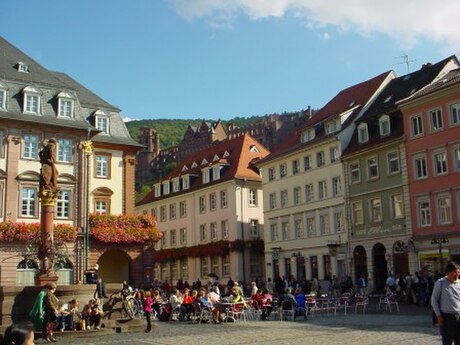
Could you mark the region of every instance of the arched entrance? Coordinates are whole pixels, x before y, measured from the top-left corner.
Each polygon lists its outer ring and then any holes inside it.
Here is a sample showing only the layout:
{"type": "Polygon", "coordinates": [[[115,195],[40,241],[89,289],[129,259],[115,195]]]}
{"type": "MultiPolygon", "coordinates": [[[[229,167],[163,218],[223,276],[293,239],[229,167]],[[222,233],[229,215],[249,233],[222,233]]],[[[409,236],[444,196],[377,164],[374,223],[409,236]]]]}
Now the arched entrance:
{"type": "Polygon", "coordinates": [[[376,243],[373,248],[374,275],[375,289],[378,290],[383,290],[385,286],[386,282],[387,274],[388,272],[387,261],[385,257],[386,249],[384,245],[380,243],[376,243]]]}
{"type": "Polygon", "coordinates": [[[355,275],[355,282],[357,282],[359,278],[363,275],[367,278],[368,273],[367,264],[367,256],[366,251],[363,246],[358,245],[360,246],[356,246],[353,252],[354,265],[355,275]]]}
{"type": "Polygon", "coordinates": [[[99,264],[99,275],[102,280],[107,283],[121,283],[124,281],[130,281],[130,267],[131,259],[124,251],[116,249],[106,251],[104,254],[102,254],[97,263],[99,264]]]}
{"type": "Polygon", "coordinates": [[[397,276],[402,275],[406,276],[404,275],[409,272],[409,265],[408,258],[407,245],[405,245],[403,241],[396,241],[393,246],[393,258],[394,274],[397,276]]]}

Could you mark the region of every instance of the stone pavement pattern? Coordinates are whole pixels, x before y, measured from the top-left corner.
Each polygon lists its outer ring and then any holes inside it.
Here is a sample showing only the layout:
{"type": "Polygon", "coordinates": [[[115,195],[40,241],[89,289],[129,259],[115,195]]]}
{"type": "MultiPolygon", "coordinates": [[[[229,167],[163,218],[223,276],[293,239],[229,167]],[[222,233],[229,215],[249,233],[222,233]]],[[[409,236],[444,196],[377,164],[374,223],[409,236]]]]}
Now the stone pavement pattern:
{"type": "MultiPolygon", "coordinates": [[[[430,317],[425,311],[424,315],[376,314],[355,314],[332,316],[321,315],[307,321],[253,321],[232,323],[216,325],[175,322],[163,323],[155,321],[152,333],[135,332],[112,334],[99,334],[95,332],[87,333],[77,332],[71,335],[60,336],[57,332],[58,343],[73,345],[137,344],[144,345],[152,344],[167,345],[184,345],[207,344],[230,345],[248,344],[285,345],[309,344],[315,345],[350,344],[377,344],[381,345],[392,344],[411,344],[424,345],[441,343],[437,328],[432,327],[430,317]]],[[[37,340],[36,344],[41,344],[44,340],[37,340]]]]}

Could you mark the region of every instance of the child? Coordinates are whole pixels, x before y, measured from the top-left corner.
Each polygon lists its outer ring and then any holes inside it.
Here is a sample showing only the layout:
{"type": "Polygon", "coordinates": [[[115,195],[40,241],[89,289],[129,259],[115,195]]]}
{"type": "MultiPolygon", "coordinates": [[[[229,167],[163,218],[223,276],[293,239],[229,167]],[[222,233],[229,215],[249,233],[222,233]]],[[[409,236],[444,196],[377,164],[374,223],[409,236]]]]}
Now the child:
{"type": "Polygon", "coordinates": [[[151,316],[153,300],[152,300],[150,291],[146,291],[143,305],[143,309],[146,316],[147,324],[146,330],[145,331],[146,333],[151,332],[151,316]]]}

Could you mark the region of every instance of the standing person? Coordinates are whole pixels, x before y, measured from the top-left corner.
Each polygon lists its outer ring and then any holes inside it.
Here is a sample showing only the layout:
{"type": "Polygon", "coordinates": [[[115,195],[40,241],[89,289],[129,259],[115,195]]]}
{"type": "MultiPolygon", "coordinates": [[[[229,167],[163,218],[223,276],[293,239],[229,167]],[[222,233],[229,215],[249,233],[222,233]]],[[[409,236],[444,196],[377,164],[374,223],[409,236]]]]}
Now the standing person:
{"type": "Polygon", "coordinates": [[[98,303],[102,308],[103,304],[103,298],[108,298],[108,296],[106,296],[105,285],[102,280],[101,278],[98,278],[95,291],[93,295],[93,298],[97,300],[98,303]]]}
{"type": "Polygon", "coordinates": [[[46,320],[45,333],[45,340],[48,342],[56,342],[56,339],[54,337],[53,332],[56,325],[57,319],[59,312],[59,301],[54,294],[58,286],[54,283],[49,283],[44,301],[45,301],[45,311],[46,309],[45,316],[46,320]]]}
{"type": "Polygon", "coordinates": [[[146,315],[146,319],[147,323],[145,332],[151,332],[151,315],[152,311],[153,299],[152,300],[150,291],[146,291],[144,300],[143,305],[144,314],[146,315]]]}
{"type": "Polygon", "coordinates": [[[5,332],[3,339],[3,344],[8,345],[12,344],[17,345],[34,345],[34,333],[32,324],[27,323],[25,324],[14,324],[8,327],[5,332]]]}
{"type": "Polygon", "coordinates": [[[460,344],[460,281],[459,277],[460,273],[460,266],[454,262],[448,262],[445,268],[446,276],[436,281],[432,295],[431,304],[437,317],[437,322],[441,330],[442,340],[442,345],[451,345],[453,341],[455,345],[460,344]]]}
{"type": "Polygon", "coordinates": [[[45,313],[46,313],[44,301],[46,295],[46,291],[50,288],[49,284],[46,284],[44,289],[40,291],[29,314],[33,321],[34,330],[36,331],[40,331],[44,330],[45,322],[45,313]]]}
{"type": "Polygon", "coordinates": [[[364,274],[362,274],[358,281],[358,294],[362,296],[366,296],[367,295],[366,284],[366,280],[364,274]]]}

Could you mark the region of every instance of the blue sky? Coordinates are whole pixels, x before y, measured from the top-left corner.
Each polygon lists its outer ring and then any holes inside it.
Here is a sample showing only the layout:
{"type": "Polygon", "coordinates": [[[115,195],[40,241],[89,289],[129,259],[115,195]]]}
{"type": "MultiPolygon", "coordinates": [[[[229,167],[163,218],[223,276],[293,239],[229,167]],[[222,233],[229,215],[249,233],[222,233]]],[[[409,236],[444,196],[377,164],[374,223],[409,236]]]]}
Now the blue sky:
{"type": "Polygon", "coordinates": [[[391,69],[401,76],[407,71],[401,55],[408,54],[411,72],[427,62],[436,62],[460,51],[460,0],[444,0],[442,8],[433,0],[373,0],[131,0],[86,0],[72,1],[0,0],[0,35],[50,70],[65,72],[110,103],[122,109],[122,116],[133,119],[180,118],[228,119],[237,116],[249,116],[304,109],[309,105],[318,109],[342,89],[391,69]]]}

